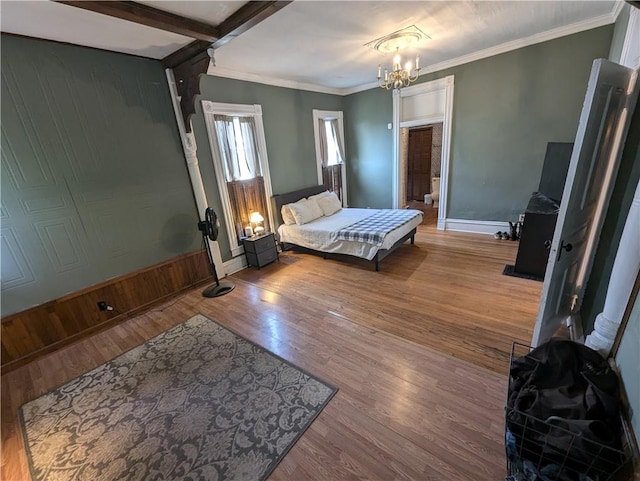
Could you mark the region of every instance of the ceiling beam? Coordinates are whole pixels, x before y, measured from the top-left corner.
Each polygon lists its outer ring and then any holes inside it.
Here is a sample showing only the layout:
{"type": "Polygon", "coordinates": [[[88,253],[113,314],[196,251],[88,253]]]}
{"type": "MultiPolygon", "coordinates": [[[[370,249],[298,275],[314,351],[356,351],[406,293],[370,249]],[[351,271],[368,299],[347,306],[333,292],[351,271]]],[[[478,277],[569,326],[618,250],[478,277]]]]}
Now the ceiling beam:
{"type": "Polygon", "coordinates": [[[57,2],[125,20],[147,26],[193,38],[210,44],[216,42],[220,37],[219,28],[211,25],[167,12],[142,4],[131,1],[93,1],[85,0],[79,1],[57,0],[57,2]]]}
{"type": "Polygon", "coordinates": [[[167,56],[161,61],[164,68],[173,68],[192,58],[211,47],[215,49],[225,44],[234,38],[240,35],[292,2],[292,0],[287,1],[249,1],[226,19],[217,27],[219,31],[219,38],[214,42],[208,43],[197,40],[187,45],[167,56]]]}
{"type": "Polygon", "coordinates": [[[195,111],[195,98],[200,92],[200,76],[206,73],[211,60],[205,50],[182,63],[172,68],[176,85],[176,89],[180,98],[179,104],[185,127],[187,132],[191,131],[190,117],[195,111]]]}
{"type": "Polygon", "coordinates": [[[216,49],[245,32],[292,2],[294,0],[248,1],[216,27],[132,1],[54,0],[60,3],[133,22],[139,24],[194,38],[195,40],[161,60],[162,67],[173,69],[180,101],[180,105],[186,128],[190,130],[189,116],[195,112],[194,97],[199,94],[199,78],[201,74],[206,73],[210,60],[208,53],[209,48],[216,49]]]}
{"type": "Polygon", "coordinates": [[[188,132],[191,128],[189,118],[195,111],[194,97],[199,94],[199,76],[207,72],[210,60],[207,50],[211,48],[216,49],[245,32],[292,2],[293,1],[249,1],[232,14],[217,27],[221,36],[214,42],[210,43],[199,40],[194,41],[161,60],[163,68],[173,68],[178,93],[180,97],[180,106],[185,126],[188,132]]]}
{"type": "Polygon", "coordinates": [[[232,39],[240,35],[292,2],[292,0],[286,1],[249,1],[226,19],[218,26],[220,34],[220,38],[213,43],[212,47],[217,48],[223,45],[232,39]]]}
{"type": "Polygon", "coordinates": [[[161,60],[162,68],[174,68],[186,62],[204,52],[206,55],[206,50],[210,47],[211,43],[199,40],[195,40],[187,45],[172,53],[161,60]]]}

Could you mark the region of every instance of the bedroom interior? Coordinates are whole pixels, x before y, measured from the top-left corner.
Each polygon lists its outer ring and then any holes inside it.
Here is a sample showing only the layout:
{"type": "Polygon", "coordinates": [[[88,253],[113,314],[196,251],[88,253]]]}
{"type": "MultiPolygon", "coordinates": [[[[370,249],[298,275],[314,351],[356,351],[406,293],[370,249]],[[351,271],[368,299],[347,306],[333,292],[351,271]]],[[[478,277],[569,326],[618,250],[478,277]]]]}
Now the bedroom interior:
{"type": "MultiPolygon", "coordinates": [[[[445,209],[432,211],[396,246],[377,272],[367,262],[347,262],[291,251],[279,252],[279,260],[257,269],[247,266],[241,235],[257,211],[266,230],[277,234],[278,196],[323,183],[314,111],[343,114],[344,163],[338,164],[350,208],[389,209],[400,196],[394,162],[403,167],[400,124],[414,120],[394,117],[396,94],[376,86],[377,53],[362,53],[355,82],[329,72],[318,51],[319,72],[279,79],[266,72],[257,52],[283,44],[281,22],[310,27],[307,42],[319,33],[312,26],[326,20],[330,10],[315,2],[274,2],[275,10],[216,48],[214,64],[198,79],[190,122],[185,123],[177,94],[182,78],[167,76],[160,61],[188,42],[169,31],[154,47],[145,42],[144,25],[124,27],[128,45],[108,48],[102,35],[80,37],[83,31],[105,28],[100,13],[52,2],[38,2],[32,11],[16,2],[2,2],[2,12],[2,414],[2,479],[28,480],[30,470],[17,408],[200,314],[339,389],[285,456],[272,465],[269,479],[501,479],[505,477],[504,400],[511,342],[531,343],[542,283],[502,275],[503,266],[517,262],[518,244],[487,236],[524,213],[531,194],[541,186],[548,143],[573,143],[592,62],[598,57],[620,62],[628,48],[624,43],[640,25],[634,2],[594,2],[589,14],[563,11],[565,25],[520,35],[473,56],[473,48],[450,63],[445,55],[432,62],[420,51],[421,76],[406,90],[451,77],[454,85],[447,170],[442,193],[445,209]],[[234,218],[225,217],[225,181],[214,166],[220,157],[206,112],[207,104],[260,107],[261,126],[254,131],[269,160],[263,177],[270,193],[264,206],[247,205],[234,248],[234,218]],[[212,280],[198,225],[201,206],[212,207],[222,224],[211,254],[221,280],[234,282],[236,289],[221,298],[205,299],[200,293],[212,280]],[[44,26],[47,15],[59,15],[78,25],[76,37],[58,38],[44,26]],[[103,300],[114,310],[101,311],[95,306],[103,300]]],[[[590,333],[608,298],[609,280],[640,177],[640,109],[634,111],[581,310],[585,333],[590,333]]],[[[470,5],[505,16],[512,4],[456,3],[448,8],[437,2],[407,2],[398,7],[397,27],[431,9],[449,21],[470,5]]],[[[618,355],[627,394],[638,401],[637,369],[633,371],[637,316],[628,322],[618,355]]],[[[224,24],[244,2],[207,2],[209,25],[224,24]]],[[[392,15],[382,2],[336,2],[334,15],[348,18],[349,9],[371,3],[373,19],[392,15]]],[[[346,34],[357,47],[394,28],[375,28],[375,20],[346,34]]],[[[442,32],[428,31],[435,50],[442,50],[442,32]]],[[[163,10],[163,2],[141,2],[145,6],[163,10]]],[[[190,16],[170,1],[175,15],[190,16]]],[[[335,29],[346,32],[346,22],[336,22],[335,29]]],[[[120,26],[132,22],[110,18],[120,26]]]]}

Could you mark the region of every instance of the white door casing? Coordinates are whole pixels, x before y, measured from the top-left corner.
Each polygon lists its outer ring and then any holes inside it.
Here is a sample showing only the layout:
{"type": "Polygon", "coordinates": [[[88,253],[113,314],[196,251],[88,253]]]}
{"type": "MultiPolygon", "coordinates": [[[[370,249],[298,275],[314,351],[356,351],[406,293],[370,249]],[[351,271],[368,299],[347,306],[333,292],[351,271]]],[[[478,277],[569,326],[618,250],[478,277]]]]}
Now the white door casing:
{"type": "Polygon", "coordinates": [[[603,59],[596,59],[593,64],[581,115],[550,252],[539,309],[531,343],[535,347],[548,340],[564,322],[570,327],[573,338],[582,342],[582,336],[579,312],[605,215],[618,168],[624,142],[637,95],[634,71],[603,59]]]}
{"type": "Polygon", "coordinates": [[[393,91],[393,187],[392,192],[393,208],[399,208],[404,201],[401,197],[402,172],[400,172],[400,161],[401,129],[443,122],[441,170],[440,179],[440,196],[438,214],[437,228],[443,230],[446,224],[448,188],[449,184],[454,88],[454,75],[393,91]]]}
{"type": "Polygon", "coordinates": [[[640,8],[636,8],[632,7],[631,9],[620,59],[620,64],[632,68],[640,68],[640,8]]]}
{"type": "MultiPolygon", "coordinates": [[[[193,132],[187,133],[179,103],[179,98],[175,82],[173,71],[167,68],[165,71],[175,115],[186,160],[191,183],[198,212],[198,218],[202,220],[208,204],[200,171],[197,155],[197,146],[193,132]]],[[[222,260],[218,242],[207,238],[217,272],[221,277],[225,277],[227,273],[222,260]]]]}
{"type": "Polygon", "coordinates": [[[261,171],[264,181],[269,222],[271,226],[276,226],[271,206],[272,190],[262,116],[261,105],[257,104],[252,105],[220,103],[202,100],[202,106],[213,160],[217,183],[222,203],[227,232],[229,239],[232,257],[242,255],[244,251],[242,246],[238,242],[235,231],[231,204],[228,196],[225,176],[214,126],[214,114],[233,116],[254,117],[256,132],[256,139],[258,146],[261,171]]]}

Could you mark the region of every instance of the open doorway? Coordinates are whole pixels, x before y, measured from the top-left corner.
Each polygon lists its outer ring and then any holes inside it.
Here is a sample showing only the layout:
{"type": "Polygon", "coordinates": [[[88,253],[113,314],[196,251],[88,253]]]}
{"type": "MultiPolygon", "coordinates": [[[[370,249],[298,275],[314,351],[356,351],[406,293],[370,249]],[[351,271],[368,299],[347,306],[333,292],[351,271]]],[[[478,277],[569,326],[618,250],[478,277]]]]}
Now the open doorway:
{"type": "Polygon", "coordinates": [[[424,215],[423,225],[431,225],[436,226],[438,217],[439,183],[442,155],[442,142],[443,122],[430,124],[401,129],[400,161],[401,167],[401,190],[404,201],[403,206],[423,211],[424,215]]]}
{"type": "MultiPolygon", "coordinates": [[[[407,205],[407,163],[403,163],[403,143],[408,150],[408,138],[410,130],[432,126],[432,141],[434,125],[438,124],[440,129],[440,140],[437,144],[439,151],[440,162],[436,164],[432,163],[431,169],[437,169],[428,176],[439,178],[437,191],[439,192],[438,209],[431,209],[430,214],[435,211],[438,229],[445,229],[446,224],[448,175],[451,146],[451,140],[453,105],[453,92],[454,76],[449,76],[441,79],[425,82],[396,91],[393,98],[394,130],[393,207],[400,208],[407,205]],[[403,141],[403,134],[407,139],[403,141]]],[[[422,193],[422,205],[424,205],[424,195],[428,193],[433,194],[433,181],[427,191],[422,193]]],[[[417,193],[412,193],[410,197],[416,197],[417,193]]],[[[419,198],[409,202],[420,202],[419,198]]]]}

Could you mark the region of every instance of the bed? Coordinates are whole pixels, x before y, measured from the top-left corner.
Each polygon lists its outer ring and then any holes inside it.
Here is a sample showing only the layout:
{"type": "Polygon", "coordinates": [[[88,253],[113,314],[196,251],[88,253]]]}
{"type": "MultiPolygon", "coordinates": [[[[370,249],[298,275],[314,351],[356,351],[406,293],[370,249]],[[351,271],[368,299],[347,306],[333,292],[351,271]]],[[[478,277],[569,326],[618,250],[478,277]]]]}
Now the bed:
{"type": "Polygon", "coordinates": [[[348,258],[354,257],[371,261],[375,264],[375,270],[379,271],[381,261],[409,239],[413,245],[417,227],[422,221],[422,212],[417,210],[397,209],[361,209],[345,208],[331,215],[322,217],[302,225],[285,225],[281,211],[283,206],[326,191],[326,186],[321,185],[272,196],[272,206],[277,222],[278,237],[283,250],[291,249],[320,254],[327,258],[330,254],[348,258]],[[376,233],[360,232],[355,235],[351,229],[355,226],[366,226],[367,230],[372,219],[380,219],[398,215],[406,218],[401,225],[384,234],[376,233]]]}

